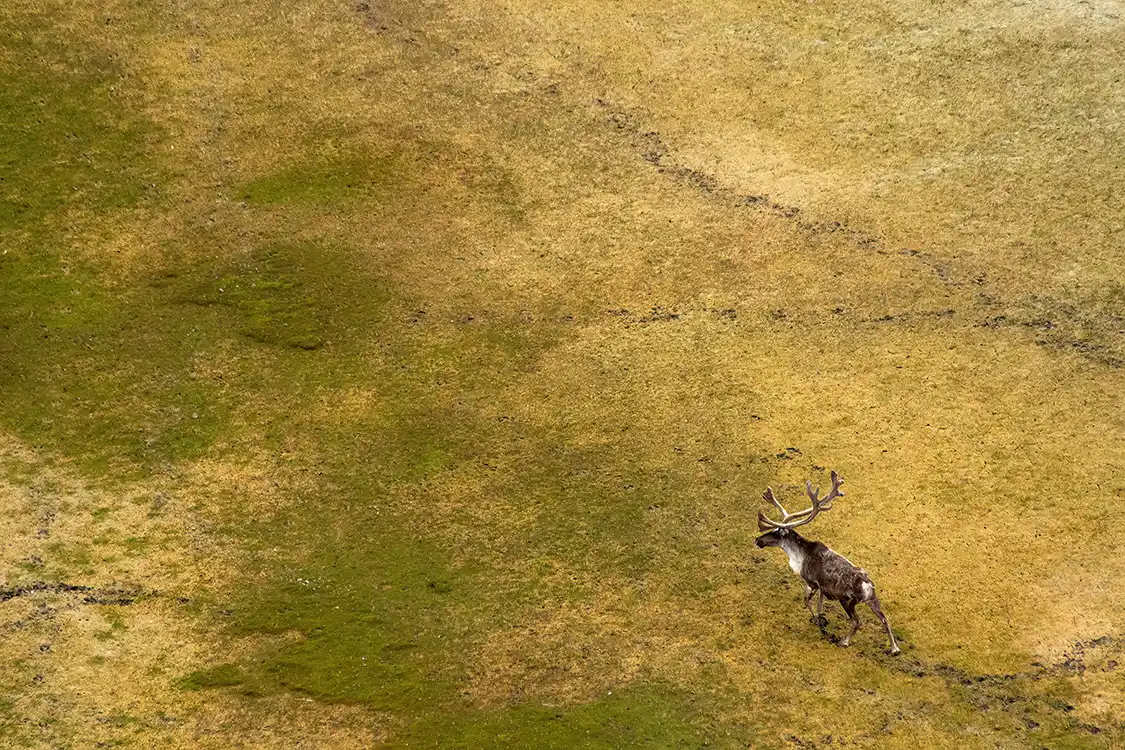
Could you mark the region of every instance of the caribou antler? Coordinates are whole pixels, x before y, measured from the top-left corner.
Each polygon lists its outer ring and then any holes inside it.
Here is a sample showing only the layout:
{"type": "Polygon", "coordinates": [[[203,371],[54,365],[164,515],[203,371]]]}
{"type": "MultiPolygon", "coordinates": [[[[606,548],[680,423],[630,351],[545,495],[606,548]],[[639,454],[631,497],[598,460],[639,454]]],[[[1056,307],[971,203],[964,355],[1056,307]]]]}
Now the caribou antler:
{"type": "Polygon", "coordinates": [[[806,491],[813,503],[813,507],[819,507],[819,510],[827,511],[831,509],[831,501],[840,496],[846,494],[839,489],[844,481],[834,470],[831,473],[832,488],[828,495],[823,499],[818,498],[820,490],[819,485],[814,491],[810,481],[806,481],[806,491]]]}
{"type": "Polygon", "coordinates": [[[763,494],[763,499],[767,500],[781,511],[783,518],[779,521],[774,521],[766,517],[764,511],[760,511],[758,517],[759,530],[764,532],[773,529],[791,529],[809,523],[821,512],[831,510],[831,501],[845,494],[839,489],[844,480],[834,471],[831,473],[832,489],[824,499],[819,498],[819,487],[814,491],[811,482],[806,482],[806,491],[812,503],[810,508],[790,514],[785,509],[775,497],[770,487],[763,494]]]}

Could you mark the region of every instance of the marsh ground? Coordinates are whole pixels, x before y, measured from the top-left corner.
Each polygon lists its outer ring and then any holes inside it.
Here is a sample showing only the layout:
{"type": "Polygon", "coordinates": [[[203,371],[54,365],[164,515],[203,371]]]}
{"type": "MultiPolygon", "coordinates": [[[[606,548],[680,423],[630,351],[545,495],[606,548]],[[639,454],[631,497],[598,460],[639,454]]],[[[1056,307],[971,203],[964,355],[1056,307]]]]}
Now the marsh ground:
{"type": "Polygon", "coordinates": [[[0,237],[0,739],[16,747],[1007,747],[1118,747],[1124,742],[1125,332],[1122,9],[1118,3],[688,3],[260,2],[16,2],[0,7],[0,237]],[[780,557],[751,548],[760,489],[770,483],[788,498],[832,468],[846,477],[848,494],[812,533],[870,570],[905,652],[891,659],[869,618],[849,651],[819,633],[800,608],[801,590],[780,557]]]}

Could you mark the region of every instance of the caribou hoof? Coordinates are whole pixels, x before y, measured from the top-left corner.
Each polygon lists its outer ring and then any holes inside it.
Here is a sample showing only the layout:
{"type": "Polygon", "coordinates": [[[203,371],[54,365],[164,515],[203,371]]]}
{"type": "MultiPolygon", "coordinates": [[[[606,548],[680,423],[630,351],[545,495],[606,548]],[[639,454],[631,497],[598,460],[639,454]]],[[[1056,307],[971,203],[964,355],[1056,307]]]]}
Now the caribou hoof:
{"type": "Polygon", "coordinates": [[[842,648],[846,648],[850,646],[850,643],[848,639],[847,639],[840,641],[838,645],[842,648]]]}
{"type": "Polygon", "coordinates": [[[822,629],[826,628],[828,624],[828,620],[826,616],[821,614],[814,619],[814,623],[818,625],[822,629]]]}
{"type": "Polygon", "coordinates": [[[898,647],[896,646],[889,652],[891,656],[896,656],[900,654],[902,650],[898,647]]]}

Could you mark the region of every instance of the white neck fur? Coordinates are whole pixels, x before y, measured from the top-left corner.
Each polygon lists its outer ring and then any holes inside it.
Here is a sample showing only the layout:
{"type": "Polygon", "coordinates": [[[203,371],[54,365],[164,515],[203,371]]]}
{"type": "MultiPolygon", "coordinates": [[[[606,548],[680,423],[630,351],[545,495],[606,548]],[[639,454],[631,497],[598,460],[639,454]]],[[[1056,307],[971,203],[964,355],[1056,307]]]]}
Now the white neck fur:
{"type": "Polygon", "coordinates": [[[793,540],[786,539],[781,542],[780,546],[786,553],[789,559],[789,566],[796,574],[800,575],[805,561],[805,557],[801,549],[793,540]]]}

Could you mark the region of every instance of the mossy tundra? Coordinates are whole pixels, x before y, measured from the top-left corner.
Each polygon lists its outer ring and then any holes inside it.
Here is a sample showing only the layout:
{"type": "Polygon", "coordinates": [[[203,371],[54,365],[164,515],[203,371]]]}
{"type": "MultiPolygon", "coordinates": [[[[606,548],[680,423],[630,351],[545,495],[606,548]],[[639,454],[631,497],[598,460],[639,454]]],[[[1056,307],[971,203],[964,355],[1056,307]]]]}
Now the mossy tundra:
{"type": "Polygon", "coordinates": [[[1125,515],[1125,258],[1122,254],[1122,20],[1113,5],[686,3],[277,2],[152,4],[14,1],[0,8],[0,290],[0,744],[13,747],[351,748],[894,747],[1116,747],[1125,742],[1125,515]],[[834,468],[849,492],[809,530],[869,571],[905,652],[891,658],[871,617],[846,650],[840,609],[822,635],[801,608],[803,589],[779,556],[752,548],[762,488],[796,499],[806,478],[824,484],[834,468]]]}

